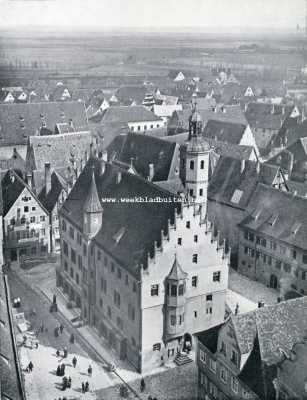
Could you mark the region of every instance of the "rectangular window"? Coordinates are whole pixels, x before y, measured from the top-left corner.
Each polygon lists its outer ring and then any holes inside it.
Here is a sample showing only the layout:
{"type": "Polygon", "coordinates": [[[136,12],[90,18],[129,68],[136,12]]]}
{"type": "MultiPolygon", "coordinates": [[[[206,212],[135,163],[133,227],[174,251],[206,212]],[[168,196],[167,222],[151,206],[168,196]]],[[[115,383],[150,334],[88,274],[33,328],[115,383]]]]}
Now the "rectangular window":
{"type": "Polygon", "coordinates": [[[203,190],[201,187],[199,190],[199,196],[203,196],[203,190]]]}
{"type": "Polygon", "coordinates": [[[40,216],[40,221],[43,222],[45,221],[45,216],[43,215],[44,216],[40,216]]]}
{"type": "Polygon", "coordinates": [[[296,250],[292,250],[292,258],[295,259],[296,259],[297,255],[297,254],[296,250]]]}
{"type": "Polygon", "coordinates": [[[87,253],[87,249],[86,244],[83,244],[83,254],[85,257],[87,253]]]}
{"type": "Polygon", "coordinates": [[[40,230],[40,234],[41,236],[45,236],[45,229],[44,228],[40,230]]]}
{"type": "Polygon", "coordinates": [[[190,162],[190,170],[194,170],[194,162],[192,159],[190,162]]]}
{"type": "Polygon", "coordinates": [[[97,260],[101,260],[101,253],[99,249],[97,252],[97,260]]]}
{"type": "Polygon", "coordinates": [[[176,315],[171,315],[170,318],[170,322],[171,326],[175,326],[176,324],[176,315]]]}
{"type": "Polygon", "coordinates": [[[221,344],[220,352],[226,357],[226,346],[225,342],[222,341],[221,344]]]}
{"type": "Polygon", "coordinates": [[[116,308],[120,308],[121,300],[120,295],[115,289],[114,291],[114,304],[118,307],[116,308]]]}
{"type": "Polygon", "coordinates": [[[204,160],[201,160],[200,164],[200,168],[203,169],[204,169],[204,160]]]}
{"type": "Polygon", "coordinates": [[[232,377],[231,380],[231,387],[233,392],[237,394],[238,392],[238,380],[234,377],[232,377]]]}
{"type": "Polygon", "coordinates": [[[24,206],[24,212],[29,212],[29,207],[28,206],[24,206]]]}
{"type": "Polygon", "coordinates": [[[69,229],[69,234],[70,238],[74,239],[74,230],[71,226],[69,229]]]}
{"type": "Polygon", "coordinates": [[[199,358],[202,363],[206,364],[206,353],[202,350],[200,348],[199,354],[199,358]]]}
{"type": "Polygon", "coordinates": [[[197,318],[197,311],[194,311],[194,318],[197,318]]]}
{"type": "Polygon", "coordinates": [[[136,283],[134,280],[133,285],[133,292],[136,292],[136,283]]]}
{"type": "Polygon", "coordinates": [[[206,314],[212,314],[212,310],[213,312],[211,305],[209,308],[207,305],[206,310],[206,314]]]}
{"type": "Polygon", "coordinates": [[[126,274],[125,277],[125,283],[127,287],[129,285],[129,281],[128,274],[126,274]]]}
{"type": "Polygon", "coordinates": [[[108,264],[108,260],[107,256],[104,256],[104,265],[107,266],[108,264]]]}
{"type": "Polygon", "coordinates": [[[73,268],[70,268],[70,275],[72,279],[74,274],[73,268]]]}
{"type": "Polygon", "coordinates": [[[121,270],[119,267],[117,270],[117,275],[118,279],[121,279],[121,270]]]}
{"type": "Polygon", "coordinates": [[[213,282],[220,282],[221,276],[221,272],[219,271],[215,272],[213,274],[213,282]]]}
{"type": "Polygon", "coordinates": [[[277,260],[275,262],[275,268],[280,270],[281,269],[281,265],[282,265],[281,261],[277,260]]]}
{"type": "Polygon", "coordinates": [[[302,260],[304,264],[307,264],[307,255],[304,254],[302,257],[302,260]]]}
{"type": "Polygon", "coordinates": [[[181,296],[184,294],[184,284],[180,284],[178,288],[178,295],[181,296]]]}
{"type": "Polygon", "coordinates": [[[287,263],[284,263],[284,271],[288,273],[292,272],[291,271],[291,265],[287,263]]]}
{"type": "Polygon", "coordinates": [[[31,216],[30,218],[30,222],[33,223],[35,222],[35,216],[31,216]]]}
{"type": "Polygon", "coordinates": [[[210,359],[209,367],[212,372],[215,373],[216,373],[216,361],[212,359],[210,359]]]}
{"type": "Polygon", "coordinates": [[[78,268],[81,272],[82,270],[82,258],[79,254],[78,256],[78,268]]]}
{"type": "Polygon", "coordinates": [[[197,279],[198,281],[197,276],[193,276],[192,279],[192,287],[197,287],[197,279]]]}
{"type": "Polygon", "coordinates": [[[206,294],[206,299],[207,303],[208,301],[212,301],[213,299],[213,295],[212,294],[208,294],[207,296],[206,294]]]}
{"type": "Polygon", "coordinates": [[[63,240],[63,251],[66,256],[68,256],[68,247],[67,243],[63,240]]]}
{"type": "Polygon", "coordinates": [[[193,254],[192,261],[193,263],[197,263],[198,261],[198,255],[197,254],[193,254]]]}
{"type": "Polygon", "coordinates": [[[78,231],[77,236],[77,241],[78,245],[80,245],[81,247],[82,241],[82,237],[80,233],[78,231]]]}
{"type": "Polygon", "coordinates": [[[32,211],[35,211],[36,209],[36,207],[34,205],[32,208],[32,211]]]}
{"type": "Polygon", "coordinates": [[[151,285],[151,296],[158,296],[159,294],[159,285],[157,284],[153,285],[151,285]]]}
{"type": "Polygon", "coordinates": [[[306,271],[302,271],[302,280],[306,280],[306,271]]]}
{"type": "Polygon", "coordinates": [[[113,274],[115,270],[115,266],[113,262],[111,262],[111,271],[113,274]]]}
{"type": "Polygon", "coordinates": [[[177,244],[180,245],[182,245],[182,238],[178,238],[177,240],[177,244]]]}
{"type": "Polygon", "coordinates": [[[192,198],[194,194],[194,193],[193,189],[191,189],[189,190],[189,194],[192,198]]]}
{"type": "Polygon", "coordinates": [[[197,244],[198,240],[198,235],[194,235],[194,242],[196,242],[197,244]]]}
{"type": "Polygon", "coordinates": [[[187,221],[186,224],[186,228],[190,229],[190,221],[187,221]]]}
{"type": "Polygon", "coordinates": [[[110,306],[108,306],[107,311],[108,316],[111,320],[112,316],[112,311],[110,306]]]}
{"type": "Polygon", "coordinates": [[[238,366],[238,353],[236,351],[232,350],[231,361],[234,365],[238,366]]]}
{"type": "Polygon", "coordinates": [[[220,378],[223,383],[227,383],[227,373],[226,369],[222,367],[220,370],[220,378]]]}
{"type": "Polygon", "coordinates": [[[171,296],[173,297],[177,297],[177,286],[175,285],[171,285],[171,296]]]}
{"type": "Polygon", "coordinates": [[[77,272],[76,275],[76,283],[79,284],[79,276],[77,272]]]}
{"type": "Polygon", "coordinates": [[[74,249],[71,248],[71,260],[75,265],[76,261],[76,251],[75,253],[74,249]]]}
{"type": "Polygon", "coordinates": [[[153,351],[160,351],[161,349],[161,343],[157,343],[153,345],[153,351]]]}

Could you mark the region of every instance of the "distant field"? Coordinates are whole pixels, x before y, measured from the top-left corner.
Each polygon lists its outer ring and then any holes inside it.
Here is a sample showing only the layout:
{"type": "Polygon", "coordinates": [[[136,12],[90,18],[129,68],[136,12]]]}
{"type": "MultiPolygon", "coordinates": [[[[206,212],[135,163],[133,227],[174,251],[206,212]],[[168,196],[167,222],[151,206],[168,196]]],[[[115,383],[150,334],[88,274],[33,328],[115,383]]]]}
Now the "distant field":
{"type": "Polygon", "coordinates": [[[85,34],[64,36],[50,35],[25,35],[21,36],[3,33],[0,37],[0,63],[16,68],[31,68],[35,65],[38,69],[54,69],[58,71],[67,71],[84,75],[91,74],[104,75],[109,74],[118,75],[122,74],[143,75],[164,75],[169,68],[185,68],[198,69],[216,64],[227,64],[234,68],[279,68],[283,70],[304,65],[304,58],[301,53],[302,41],[297,38],[251,38],[242,40],[238,37],[216,37],[212,35],[192,34],[183,35],[177,34],[124,34],[85,34]],[[237,50],[240,45],[254,43],[262,48],[254,53],[241,53],[237,50]]]}

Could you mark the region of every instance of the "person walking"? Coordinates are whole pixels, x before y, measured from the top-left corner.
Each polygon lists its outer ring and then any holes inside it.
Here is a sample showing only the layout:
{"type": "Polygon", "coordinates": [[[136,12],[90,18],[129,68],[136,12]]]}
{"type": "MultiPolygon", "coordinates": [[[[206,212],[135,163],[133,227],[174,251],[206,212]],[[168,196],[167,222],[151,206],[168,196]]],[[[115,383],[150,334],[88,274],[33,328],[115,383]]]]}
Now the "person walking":
{"type": "Polygon", "coordinates": [[[56,370],[56,374],[57,376],[61,376],[61,369],[60,365],[58,365],[56,370]]]}
{"type": "Polygon", "coordinates": [[[60,351],[58,349],[56,352],[56,356],[59,357],[60,355],[60,351]]]}
{"type": "Polygon", "coordinates": [[[85,387],[85,392],[88,392],[89,390],[89,384],[86,380],[85,387]]]}
{"type": "Polygon", "coordinates": [[[146,387],[144,378],[142,376],[140,384],[140,391],[143,392],[144,392],[145,388],[146,387]]]}
{"type": "Polygon", "coordinates": [[[92,369],[91,365],[89,365],[88,370],[88,374],[91,378],[92,374],[92,369]]]}
{"type": "Polygon", "coordinates": [[[61,335],[63,333],[64,327],[61,323],[60,325],[59,328],[61,335]]]}
{"type": "Polygon", "coordinates": [[[33,361],[30,361],[28,367],[30,372],[32,372],[34,367],[33,363],[31,362],[33,361]]]}
{"type": "Polygon", "coordinates": [[[72,360],[73,367],[75,368],[77,363],[77,358],[74,356],[72,360]]]}
{"type": "Polygon", "coordinates": [[[63,351],[64,353],[63,357],[66,358],[67,358],[68,352],[67,347],[64,347],[63,351]]]}
{"type": "Polygon", "coordinates": [[[82,393],[85,393],[85,385],[83,381],[82,384],[82,393]]]}

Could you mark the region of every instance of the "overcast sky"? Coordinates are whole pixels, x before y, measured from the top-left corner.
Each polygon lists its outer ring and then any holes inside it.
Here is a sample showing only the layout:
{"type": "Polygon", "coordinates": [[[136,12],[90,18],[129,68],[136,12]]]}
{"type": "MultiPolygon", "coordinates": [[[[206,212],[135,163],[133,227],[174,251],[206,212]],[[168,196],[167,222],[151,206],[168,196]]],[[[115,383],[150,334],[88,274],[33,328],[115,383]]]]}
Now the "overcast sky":
{"type": "Polygon", "coordinates": [[[36,27],[41,26],[71,28],[91,27],[106,28],[133,27],[141,28],[160,27],[168,28],[193,27],[200,28],[206,31],[220,29],[225,32],[229,31],[234,27],[240,27],[244,30],[252,29],[295,30],[298,23],[302,29],[305,25],[305,0],[299,0],[0,0],[0,27],[19,27],[23,26],[36,27]]]}

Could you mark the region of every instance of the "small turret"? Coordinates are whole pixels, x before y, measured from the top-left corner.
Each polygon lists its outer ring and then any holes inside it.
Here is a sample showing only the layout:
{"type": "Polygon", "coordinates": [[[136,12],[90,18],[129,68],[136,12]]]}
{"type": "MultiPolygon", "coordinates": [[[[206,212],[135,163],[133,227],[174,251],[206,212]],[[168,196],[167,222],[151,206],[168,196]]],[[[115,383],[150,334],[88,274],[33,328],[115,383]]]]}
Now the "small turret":
{"type": "Polygon", "coordinates": [[[83,228],[84,234],[89,238],[87,239],[92,239],[98,232],[101,226],[102,222],[103,209],[100,202],[98,194],[96,185],[94,169],[93,169],[90,188],[83,207],[83,228]]]}

